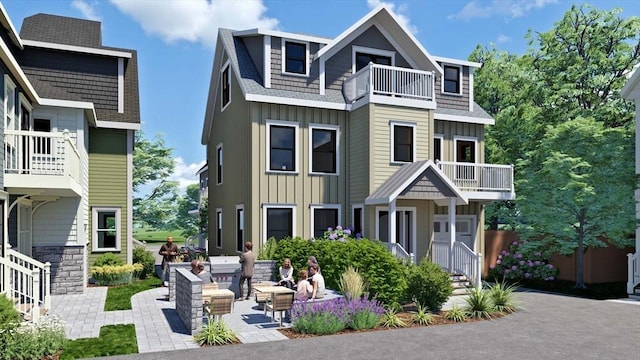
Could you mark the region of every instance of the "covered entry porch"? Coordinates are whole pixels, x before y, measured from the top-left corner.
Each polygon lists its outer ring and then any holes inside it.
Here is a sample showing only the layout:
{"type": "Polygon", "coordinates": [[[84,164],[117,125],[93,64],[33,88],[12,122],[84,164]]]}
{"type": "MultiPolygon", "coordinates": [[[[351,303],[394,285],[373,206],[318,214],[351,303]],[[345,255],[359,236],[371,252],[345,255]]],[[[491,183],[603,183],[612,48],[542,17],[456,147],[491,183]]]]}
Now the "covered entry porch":
{"type": "Polygon", "coordinates": [[[364,200],[367,211],[373,218],[373,227],[374,237],[388,244],[389,250],[397,256],[416,263],[425,256],[451,273],[464,275],[477,287],[481,282],[481,255],[478,251],[477,232],[478,215],[456,214],[456,206],[469,204],[469,200],[432,161],[426,160],[405,165],[400,168],[364,200]],[[436,214],[436,207],[446,207],[446,214],[436,214]]]}

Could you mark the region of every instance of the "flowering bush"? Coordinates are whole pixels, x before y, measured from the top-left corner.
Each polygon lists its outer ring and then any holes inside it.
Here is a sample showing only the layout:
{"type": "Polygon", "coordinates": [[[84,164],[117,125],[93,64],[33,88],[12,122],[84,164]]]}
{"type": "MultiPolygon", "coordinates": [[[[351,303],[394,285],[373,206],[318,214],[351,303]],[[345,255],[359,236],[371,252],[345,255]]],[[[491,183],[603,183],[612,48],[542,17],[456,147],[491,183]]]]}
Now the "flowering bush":
{"type": "Polygon", "coordinates": [[[361,299],[347,301],[343,298],[319,302],[296,302],[292,309],[292,329],[297,332],[320,335],[329,334],[333,334],[346,328],[356,329],[354,330],[371,328],[375,327],[379,322],[384,310],[381,304],[375,300],[369,300],[366,296],[361,299]]]}
{"type": "Polygon", "coordinates": [[[525,251],[516,240],[510,246],[509,251],[503,251],[498,257],[495,265],[490,267],[490,276],[499,280],[502,279],[509,281],[534,280],[551,281],[556,278],[558,271],[553,265],[548,263],[541,252],[537,251],[525,251]]]}
{"type": "Polygon", "coordinates": [[[115,265],[95,266],[91,268],[91,274],[97,285],[120,285],[132,283],[134,273],[138,273],[143,270],[143,264],[127,264],[125,265],[115,265]]]}
{"type": "Polygon", "coordinates": [[[0,354],[0,359],[37,359],[50,358],[63,348],[67,340],[65,330],[64,323],[57,317],[48,315],[43,317],[36,323],[26,322],[22,322],[18,326],[7,329],[0,332],[0,346],[3,350],[0,354]]]}
{"type": "Polygon", "coordinates": [[[339,225],[334,229],[330,227],[324,232],[324,239],[328,240],[332,240],[345,241],[348,239],[352,239],[356,238],[359,239],[361,238],[360,234],[353,234],[353,229],[350,227],[343,228],[343,227],[339,225]]]}

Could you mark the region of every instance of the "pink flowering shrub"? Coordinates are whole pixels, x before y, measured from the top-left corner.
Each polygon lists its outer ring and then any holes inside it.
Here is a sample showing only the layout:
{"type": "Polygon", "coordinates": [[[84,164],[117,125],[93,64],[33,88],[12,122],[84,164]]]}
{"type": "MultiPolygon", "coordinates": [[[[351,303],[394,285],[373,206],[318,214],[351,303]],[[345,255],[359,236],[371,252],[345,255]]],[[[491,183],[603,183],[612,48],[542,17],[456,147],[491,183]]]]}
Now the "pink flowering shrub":
{"type": "Polygon", "coordinates": [[[551,281],[555,279],[558,273],[558,269],[548,262],[541,252],[532,251],[528,251],[522,248],[518,242],[514,241],[510,246],[509,251],[503,251],[498,257],[495,265],[490,266],[489,276],[499,281],[503,279],[509,281],[551,281]]]}
{"type": "Polygon", "coordinates": [[[344,228],[338,224],[335,229],[330,227],[324,232],[324,240],[330,240],[345,241],[349,239],[360,238],[360,236],[357,237],[355,236],[360,234],[354,234],[352,229],[349,227],[344,228]]]}

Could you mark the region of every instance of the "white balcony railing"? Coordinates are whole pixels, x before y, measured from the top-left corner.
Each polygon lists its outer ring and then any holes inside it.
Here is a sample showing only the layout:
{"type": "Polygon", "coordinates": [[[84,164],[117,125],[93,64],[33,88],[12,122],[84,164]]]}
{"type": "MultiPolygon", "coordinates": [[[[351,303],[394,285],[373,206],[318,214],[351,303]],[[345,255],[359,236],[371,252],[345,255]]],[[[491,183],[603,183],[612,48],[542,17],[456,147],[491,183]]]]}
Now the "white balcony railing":
{"type": "Polygon", "coordinates": [[[508,192],[515,193],[514,186],[513,165],[502,165],[478,163],[454,162],[438,161],[437,164],[440,169],[455,185],[463,191],[508,192]]]}
{"type": "Polygon", "coordinates": [[[8,174],[69,176],[76,181],[80,181],[80,155],[67,130],[61,133],[55,133],[13,130],[5,130],[5,151],[4,172],[8,174]]]}
{"type": "Polygon", "coordinates": [[[415,100],[419,100],[434,101],[434,95],[435,77],[433,72],[424,71],[370,63],[348,79],[343,84],[343,93],[348,102],[352,103],[368,94],[405,98],[415,100]]]}

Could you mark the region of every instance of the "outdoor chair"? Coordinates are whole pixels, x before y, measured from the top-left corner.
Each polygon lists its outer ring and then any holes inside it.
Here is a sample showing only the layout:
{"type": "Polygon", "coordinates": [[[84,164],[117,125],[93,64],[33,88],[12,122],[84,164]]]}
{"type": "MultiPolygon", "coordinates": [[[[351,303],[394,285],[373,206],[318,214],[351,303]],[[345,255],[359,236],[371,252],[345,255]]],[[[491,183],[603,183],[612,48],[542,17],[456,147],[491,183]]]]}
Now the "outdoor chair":
{"type": "Polygon", "coordinates": [[[272,320],[275,320],[275,312],[278,311],[280,312],[280,328],[283,324],[284,311],[290,311],[292,307],[295,295],[295,293],[274,293],[273,298],[267,299],[265,306],[265,316],[267,311],[271,311],[271,316],[272,320]]]}

